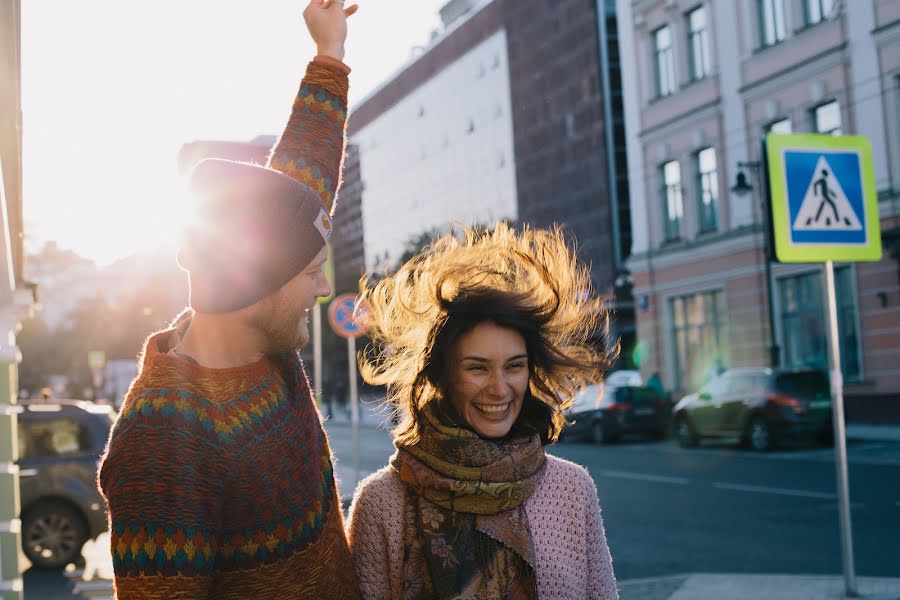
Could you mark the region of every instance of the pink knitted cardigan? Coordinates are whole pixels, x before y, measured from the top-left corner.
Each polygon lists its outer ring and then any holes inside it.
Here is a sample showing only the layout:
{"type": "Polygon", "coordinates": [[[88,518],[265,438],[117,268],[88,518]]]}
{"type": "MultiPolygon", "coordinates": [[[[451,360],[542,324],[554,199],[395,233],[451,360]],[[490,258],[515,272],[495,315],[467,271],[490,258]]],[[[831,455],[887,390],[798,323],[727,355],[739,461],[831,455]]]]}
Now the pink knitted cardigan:
{"type": "MultiPolygon", "coordinates": [[[[546,600],[567,599],[614,600],[619,597],[611,559],[605,536],[596,488],[588,472],[582,466],[548,455],[546,472],[540,485],[525,505],[536,553],[536,572],[539,598],[546,600]]],[[[360,483],[351,506],[348,524],[348,537],[363,599],[402,599],[402,512],[405,488],[394,470],[388,465],[360,483]]]]}

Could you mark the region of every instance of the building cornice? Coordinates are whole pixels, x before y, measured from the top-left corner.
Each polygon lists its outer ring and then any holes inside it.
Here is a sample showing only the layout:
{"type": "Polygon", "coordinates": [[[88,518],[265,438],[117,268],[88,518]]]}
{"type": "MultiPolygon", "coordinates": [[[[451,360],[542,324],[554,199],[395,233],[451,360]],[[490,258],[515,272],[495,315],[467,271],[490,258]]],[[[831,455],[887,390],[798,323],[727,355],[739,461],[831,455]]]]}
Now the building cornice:
{"type": "Polygon", "coordinates": [[[658,270],[720,257],[724,254],[738,252],[761,247],[762,241],[762,227],[758,223],[741,227],[715,235],[708,235],[669,246],[665,246],[652,250],[636,254],[628,259],[627,264],[630,271],[646,271],[651,269],[658,270]]]}

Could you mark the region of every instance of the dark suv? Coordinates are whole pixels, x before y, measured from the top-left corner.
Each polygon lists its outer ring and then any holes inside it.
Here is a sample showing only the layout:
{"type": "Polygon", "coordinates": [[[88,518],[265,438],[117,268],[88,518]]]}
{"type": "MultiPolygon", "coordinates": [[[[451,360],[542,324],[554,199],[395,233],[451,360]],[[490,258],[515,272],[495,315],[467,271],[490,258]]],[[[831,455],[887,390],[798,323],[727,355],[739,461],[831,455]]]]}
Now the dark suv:
{"type": "Polygon", "coordinates": [[[761,368],[739,368],[725,371],[704,385],[698,393],[686,396],[677,403],[674,410],[674,432],[682,447],[695,446],[701,438],[738,436],[744,444],[758,451],[768,450],[778,442],[791,438],[815,438],[819,443],[830,444],[833,439],[831,419],[831,401],[828,380],[823,372],[815,370],[788,370],[761,368]]]}
{"type": "Polygon", "coordinates": [[[97,490],[96,479],[97,464],[107,439],[115,414],[112,407],[77,401],[51,401],[47,403],[22,405],[18,417],[18,431],[22,533],[23,552],[37,568],[60,568],[78,559],[84,542],[108,530],[104,501],[97,490]]]}

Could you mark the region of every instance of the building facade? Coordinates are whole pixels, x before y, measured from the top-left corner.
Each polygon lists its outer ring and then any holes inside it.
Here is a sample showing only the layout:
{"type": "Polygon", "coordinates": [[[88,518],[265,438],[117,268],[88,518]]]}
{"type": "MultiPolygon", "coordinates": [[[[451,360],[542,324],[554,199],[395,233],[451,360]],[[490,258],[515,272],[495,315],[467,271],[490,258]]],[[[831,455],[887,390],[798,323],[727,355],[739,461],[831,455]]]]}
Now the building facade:
{"type": "Polygon", "coordinates": [[[900,212],[900,3],[895,0],[748,0],[742,3],[689,0],[618,0],[630,189],[634,253],[628,263],[633,276],[643,372],[659,372],[669,388],[693,392],[714,369],[735,366],[826,366],[825,322],[821,264],[768,264],[763,230],[761,139],[767,132],[855,133],[872,139],[885,253],[881,262],[835,265],[842,360],[849,411],[853,402],[860,411],[866,402],[896,402],[900,393],[900,252],[897,243],[900,212]]]}
{"type": "Polygon", "coordinates": [[[0,283],[0,393],[0,558],[0,597],[4,600],[21,600],[23,596],[22,565],[20,561],[21,523],[20,513],[17,426],[18,367],[22,354],[15,342],[22,320],[31,315],[34,305],[34,288],[24,280],[22,157],[21,53],[21,4],[19,0],[0,2],[0,283]]]}
{"type": "MultiPolygon", "coordinates": [[[[634,333],[630,281],[623,262],[630,249],[629,209],[624,146],[624,130],[616,38],[615,3],[600,0],[588,6],[577,0],[561,0],[551,5],[538,0],[452,0],[441,10],[445,30],[378,89],[354,107],[347,122],[350,141],[358,147],[366,269],[373,270],[393,266],[410,241],[423,232],[457,223],[489,225],[503,219],[538,227],[561,225],[576,243],[581,257],[590,264],[594,286],[609,297],[615,315],[611,339],[622,338],[623,357],[631,358],[634,333]]],[[[344,186],[354,184],[345,170],[344,186]]]]}

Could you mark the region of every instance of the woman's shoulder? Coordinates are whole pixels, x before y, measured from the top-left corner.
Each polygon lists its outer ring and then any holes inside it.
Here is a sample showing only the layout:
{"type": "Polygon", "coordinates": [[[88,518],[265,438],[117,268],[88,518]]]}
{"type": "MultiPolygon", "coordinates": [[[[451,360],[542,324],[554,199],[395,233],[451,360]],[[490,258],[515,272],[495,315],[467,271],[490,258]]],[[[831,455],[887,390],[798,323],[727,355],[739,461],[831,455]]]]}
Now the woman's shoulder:
{"type": "Polygon", "coordinates": [[[574,498],[586,499],[594,497],[597,493],[595,484],[589,472],[582,466],[568,460],[547,454],[547,464],[542,487],[552,490],[562,495],[570,495],[574,498]]]}
{"type": "Polygon", "coordinates": [[[362,502],[367,505],[377,504],[383,507],[399,506],[403,503],[399,501],[404,493],[404,485],[391,465],[387,465],[364,479],[358,484],[354,495],[353,504],[357,505],[362,502]]]}

